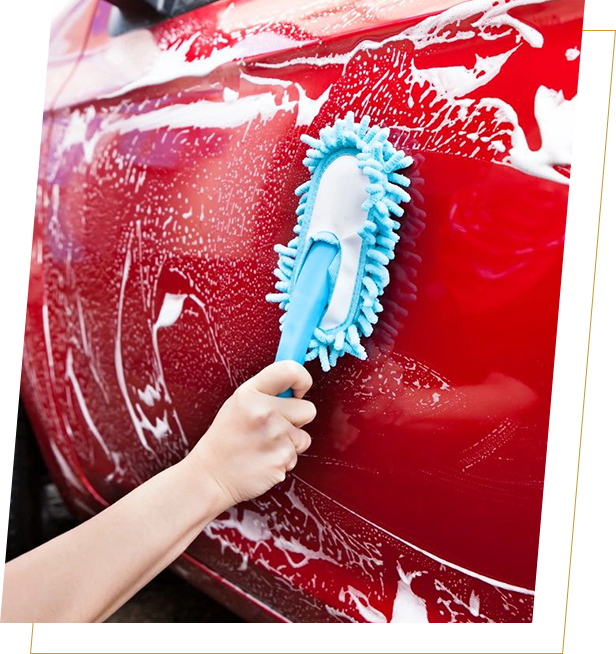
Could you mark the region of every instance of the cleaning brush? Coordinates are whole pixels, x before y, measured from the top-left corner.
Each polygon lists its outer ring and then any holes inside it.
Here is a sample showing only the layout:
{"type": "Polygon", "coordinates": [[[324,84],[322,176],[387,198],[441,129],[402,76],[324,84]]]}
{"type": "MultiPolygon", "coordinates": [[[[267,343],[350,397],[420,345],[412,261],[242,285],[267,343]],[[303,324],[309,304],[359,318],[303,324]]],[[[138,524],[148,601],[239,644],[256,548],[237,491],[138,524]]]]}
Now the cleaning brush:
{"type": "Polygon", "coordinates": [[[280,255],[275,271],[277,292],[266,295],[268,301],[278,303],[283,311],[281,318],[281,335],[276,360],[292,359],[300,363],[318,358],[324,371],[329,371],[345,353],[363,360],[367,355],[360,338],[370,336],[383,308],[379,299],[389,281],[388,263],[394,258],[395,246],[399,239],[397,232],[404,209],[400,206],[411,198],[405,189],[410,183],[408,178],[398,172],[412,164],[413,159],[389,143],[389,129],[370,124],[369,116],[364,116],[358,124],[350,112],[345,117],[320,130],[318,139],[304,134],[300,139],[309,146],[303,163],[310,173],[310,179],[295,189],[299,199],[294,237],[287,245],[277,244],[274,249],[280,255]]]}

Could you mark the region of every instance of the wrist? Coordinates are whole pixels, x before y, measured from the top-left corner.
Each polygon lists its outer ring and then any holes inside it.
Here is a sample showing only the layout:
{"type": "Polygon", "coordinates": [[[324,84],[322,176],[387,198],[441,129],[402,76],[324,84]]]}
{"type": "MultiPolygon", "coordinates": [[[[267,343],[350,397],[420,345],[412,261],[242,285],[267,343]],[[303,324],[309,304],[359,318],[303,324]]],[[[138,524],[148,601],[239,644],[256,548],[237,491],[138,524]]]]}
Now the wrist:
{"type": "Polygon", "coordinates": [[[176,465],[187,487],[187,497],[191,498],[202,511],[202,517],[207,523],[231,507],[234,503],[225,491],[202,463],[196,459],[191,452],[188,456],[176,465]]]}

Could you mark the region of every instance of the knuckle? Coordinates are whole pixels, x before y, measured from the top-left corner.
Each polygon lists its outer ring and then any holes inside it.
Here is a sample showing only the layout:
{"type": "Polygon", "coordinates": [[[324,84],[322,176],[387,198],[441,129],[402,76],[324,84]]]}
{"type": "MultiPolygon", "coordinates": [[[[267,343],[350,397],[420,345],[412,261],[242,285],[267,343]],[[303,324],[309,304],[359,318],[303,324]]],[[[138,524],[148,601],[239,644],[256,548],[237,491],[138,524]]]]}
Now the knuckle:
{"type": "Polygon", "coordinates": [[[269,431],[269,435],[272,440],[276,442],[280,441],[284,439],[286,435],[286,430],[281,426],[277,426],[269,431]]]}
{"type": "Polygon", "coordinates": [[[308,388],[311,387],[313,382],[312,377],[308,370],[303,366],[300,366],[300,374],[303,379],[308,387],[308,388]]]}
{"type": "Polygon", "coordinates": [[[248,382],[244,382],[244,383],[237,387],[234,392],[233,395],[240,398],[246,396],[246,395],[249,391],[249,387],[248,382]]]}
{"type": "Polygon", "coordinates": [[[288,360],[281,362],[284,367],[284,372],[289,375],[298,378],[306,378],[310,376],[306,368],[297,362],[292,360],[288,360]]]}
{"type": "Polygon", "coordinates": [[[252,418],[257,424],[264,425],[268,424],[271,420],[273,416],[273,410],[269,407],[265,405],[261,404],[259,405],[255,405],[252,409],[252,418]]]}
{"type": "Polygon", "coordinates": [[[235,409],[241,411],[245,411],[247,407],[249,407],[251,403],[250,400],[250,396],[251,392],[249,387],[244,384],[237,388],[234,392],[232,396],[235,405],[235,409]]]}
{"type": "Polygon", "coordinates": [[[306,402],[306,406],[307,404],[306,410],[309,420],[309,421],[313,421],[317,414],[317,410],[316,406],[313,402],[307,401],[306,402]]]}
{"type": "Polygon", "coordinates": [[[297,362],[290,360],[282,362],[283,372],[289,375],[296,375],[298,370],[301,366],[297,362]]]}

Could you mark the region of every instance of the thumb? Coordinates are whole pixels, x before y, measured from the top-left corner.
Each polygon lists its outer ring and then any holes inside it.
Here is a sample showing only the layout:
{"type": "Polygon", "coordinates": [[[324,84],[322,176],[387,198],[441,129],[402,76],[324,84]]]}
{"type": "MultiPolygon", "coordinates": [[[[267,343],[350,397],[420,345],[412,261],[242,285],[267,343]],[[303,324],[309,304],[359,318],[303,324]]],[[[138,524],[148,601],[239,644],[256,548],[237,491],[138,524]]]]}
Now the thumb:
{"type": "Polygon", "coordinates": [[[289,360],[287,361],[279,361],[268,366],[252,378],[246,382],[246,385],[260,392],[268,395],[275,396],[289,388],[293,390],[295,398],[302,398],[312,385],[312,378],[306,369],[301,365],[294,361],[289,360]]]}

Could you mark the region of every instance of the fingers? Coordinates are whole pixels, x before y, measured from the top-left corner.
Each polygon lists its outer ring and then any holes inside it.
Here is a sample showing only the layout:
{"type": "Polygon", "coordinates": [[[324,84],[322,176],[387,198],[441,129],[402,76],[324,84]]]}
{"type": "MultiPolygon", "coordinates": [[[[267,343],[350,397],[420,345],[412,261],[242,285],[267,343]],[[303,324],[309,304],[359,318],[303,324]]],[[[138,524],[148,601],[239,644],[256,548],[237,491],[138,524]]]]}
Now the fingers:
{"type": "Polygon", "coordinates": [[[290,437],[293,443],[297,455],[304,453],[311,445],[311,438],[307,432],[301,429],[292,429],[290,433],[290,437]]]}
{"type": "Polygon", "coordinates": [[[275,409],[294,426],[300,428],[313,421],[316,416],[317,411],[315,405],[310,401],[293,398],[272,398],[272,402],[275,409]]]}
{"type": "Polygon", "coordinates": [[[298,455],[296,451],[292,451],[290,454],[289,459],[286,465],[286,472],[288,472],[292,471],[295,467],[297,463],[298,457],[298,455]]]}
{"type": "Polygon", "coordinates": [[[305,431],[298,429],[294,429],[290,435],[291,440],[294,446],[289,453],[285,468],[286,472],[289,472],[293,470],[297,464],[299,455],[305,452],[311,444],[311,438],[305,431]]]}
{"type": "Polygon", "coordinates": [[[295,398],[302,398],[312,385],[312,378],[306,369],[299,364],[293,361],[281,361],[270,365],[265,368],[245,384],[262,393],[274,396],[288,389],[293,389],[295,398]]]}

